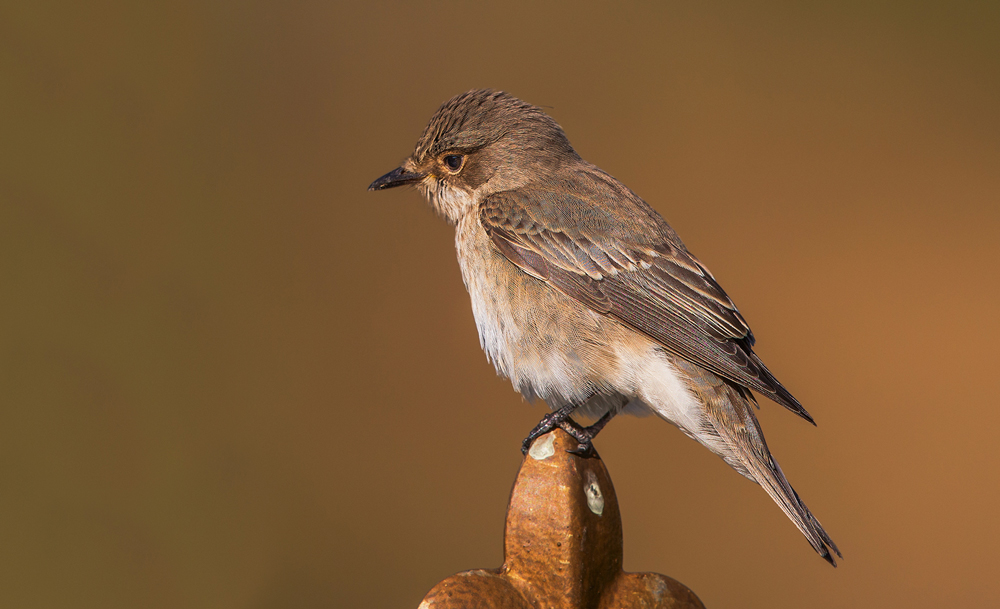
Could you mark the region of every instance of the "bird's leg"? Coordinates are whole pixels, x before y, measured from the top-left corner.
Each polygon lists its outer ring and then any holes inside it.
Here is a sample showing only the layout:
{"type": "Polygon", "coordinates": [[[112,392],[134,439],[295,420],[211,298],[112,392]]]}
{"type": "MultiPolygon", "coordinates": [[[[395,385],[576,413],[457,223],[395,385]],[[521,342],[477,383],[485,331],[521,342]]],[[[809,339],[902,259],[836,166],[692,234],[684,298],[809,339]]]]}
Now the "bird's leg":
{"type": "Polygon", "coordinates": [[[611,409],[606,413],[595,423],[587,427],[583,427],[568,417],[558,426],[579,442],[577,448],[567,451],[568,452],[584,457],[590,456],[593,452],[592,440],[616,414],[615,410],[611,409]]]}
{"type": "Polygon", "coordinates": [[[583,402],[568,404],[546,415],[542,419],[522,442],[522,454],[526,454],[532,443],[535,439],[558,427],[576,439],[579,443],[578,448],[568,451],[581,456],[589,456],[593,451],[592,440],[617,413],[617,409],[611,409],[591,426],[583,427],[571,419],[570,415],[583,402]]]}
{"type": "Polygon", "coordinates": [[[526,454],[534,440],[558,427],[562,428],[562,424],[568,419],[571,414],[578,406],[578,404],[571,403],[545,415],[522,442],[522,454],[526,454]]]}

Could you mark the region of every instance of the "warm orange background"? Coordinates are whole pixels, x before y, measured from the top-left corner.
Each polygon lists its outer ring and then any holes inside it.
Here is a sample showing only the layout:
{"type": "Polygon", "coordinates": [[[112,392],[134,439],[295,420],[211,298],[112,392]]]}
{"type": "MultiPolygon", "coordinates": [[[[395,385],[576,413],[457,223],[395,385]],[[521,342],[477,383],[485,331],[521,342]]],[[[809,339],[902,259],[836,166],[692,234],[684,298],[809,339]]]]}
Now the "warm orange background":
{"type": "Polygon", "coordinates": [[[472,87],[493,86],[550,109],[582,156],[612,173],[660,210],[725,286],[754,328],[762,358],[818,419],[817,429],[768,402],[760,413],[768,439],[788,476],[846,554],[838,570],[820,560],[766,494],[670,426],[655,419],[616,419],[596,442],[616,482],[624,518],[627,569],[660,571],[690,585],[710,607],[983,607],[1000,605],[998,507],[1000,204],[1000,4],[829,2],[823,7],[771,3],[766,9],[715,3],[526,3],[488,9],[472,3],[274,2],[4,3],[0,21],[0,607],[414,607],[436,581],[458,570],[499,565],[505,500],[520,460],[519,442],[544,411],[523,403],[483,357],[453,252],[452,233],[411,189],[369,194],[365,186],[405,158],[437,104],[472,87]]]}

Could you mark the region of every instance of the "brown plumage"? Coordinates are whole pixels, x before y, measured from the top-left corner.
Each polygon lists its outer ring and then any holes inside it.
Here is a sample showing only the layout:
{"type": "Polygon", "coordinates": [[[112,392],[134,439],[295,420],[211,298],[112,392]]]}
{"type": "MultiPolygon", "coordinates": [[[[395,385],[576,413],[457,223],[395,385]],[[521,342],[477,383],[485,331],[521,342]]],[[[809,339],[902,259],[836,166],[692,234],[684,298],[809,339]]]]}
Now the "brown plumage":
{"type": "Polygon", "coordinates": [[[542,398],[562,416],[575,410],[603,418],[581,441],[586,442],[616,411],[655,412],[713,451],[743,475],[760,484],[825,559],[835,564],[829,550],[841,553],[792,488],[768,450],[754,412],[753,389],[813,423],[811,416],[768,370],[752,350],[755,339],[742,315],[708,270],[685,247],[675,232],[655,210],[614,178],[579,157],[556,122],[539,109],[502,92],[477,89],[447,101],[431,119],[409,160],[371,185],[372,190],[415,183],[440,216],[456,227],[456,249],[484,350],[499,371],[527,398],[542,398]]]}

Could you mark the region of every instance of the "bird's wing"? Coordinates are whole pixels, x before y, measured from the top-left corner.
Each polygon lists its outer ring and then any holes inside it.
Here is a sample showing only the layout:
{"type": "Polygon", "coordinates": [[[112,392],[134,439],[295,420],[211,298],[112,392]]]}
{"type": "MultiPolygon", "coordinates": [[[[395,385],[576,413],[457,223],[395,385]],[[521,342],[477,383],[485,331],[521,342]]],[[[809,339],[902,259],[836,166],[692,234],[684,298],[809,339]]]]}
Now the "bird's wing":
{"type": "Polygon", "coordinates": [[[548,187],[537,186],[495,193],[480,202],[479,220],[498,250],[515,265],[599,313],[611,316],[654,339],[673,354],[764,395],[813,423],[810,414],[774,377],[752,351],[753,335],[737,308],[708,271],[683,245],[659,214],[609,176],[590,173],[548,187]],[[612,210],[606,198],[613,195],[618,209],[612,210]],[[604,187],[592,185],[599,180],[604,187]]]}

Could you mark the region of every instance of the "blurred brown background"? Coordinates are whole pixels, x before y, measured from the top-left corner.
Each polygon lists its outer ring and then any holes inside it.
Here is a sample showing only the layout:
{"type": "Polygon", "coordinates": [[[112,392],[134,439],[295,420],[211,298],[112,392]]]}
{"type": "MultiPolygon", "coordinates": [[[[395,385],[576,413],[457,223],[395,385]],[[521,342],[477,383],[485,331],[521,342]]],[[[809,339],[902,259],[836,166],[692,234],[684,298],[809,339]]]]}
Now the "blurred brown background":
{"type": "Polygon", "coordinates": [[[1000,419],[997,360],[1000,241],[1000,10],[998,3],[771,3],[764,8],[724,3],[506,3],[491,9],[469,3],[201,2],[6,3],[0,10],[0,601],[3,607],[414,607],[434,582],[461,569],[499,566],[505,501],[520,460],[519,443],[544,410],[524,403],[484,360],[453,251],[452,233],[411,189],[367,194],[366,185],[405,157],[438,104],[471,87],[496,86],[550,110],[581,154],[622,180],[664,214],[737,302],[759,337],[758,352],[820,423],[815,429],[770,402],[760,411],[767,438],[790,479],[845,552],[840,569],[822,562],[765,493],[661,420],[620,419],[596,442],[615,480],[624,515],[627,569],[664,572],[692,587],[709,607],[923,607],[1000,605],[997,430],[1000,419]]]}

